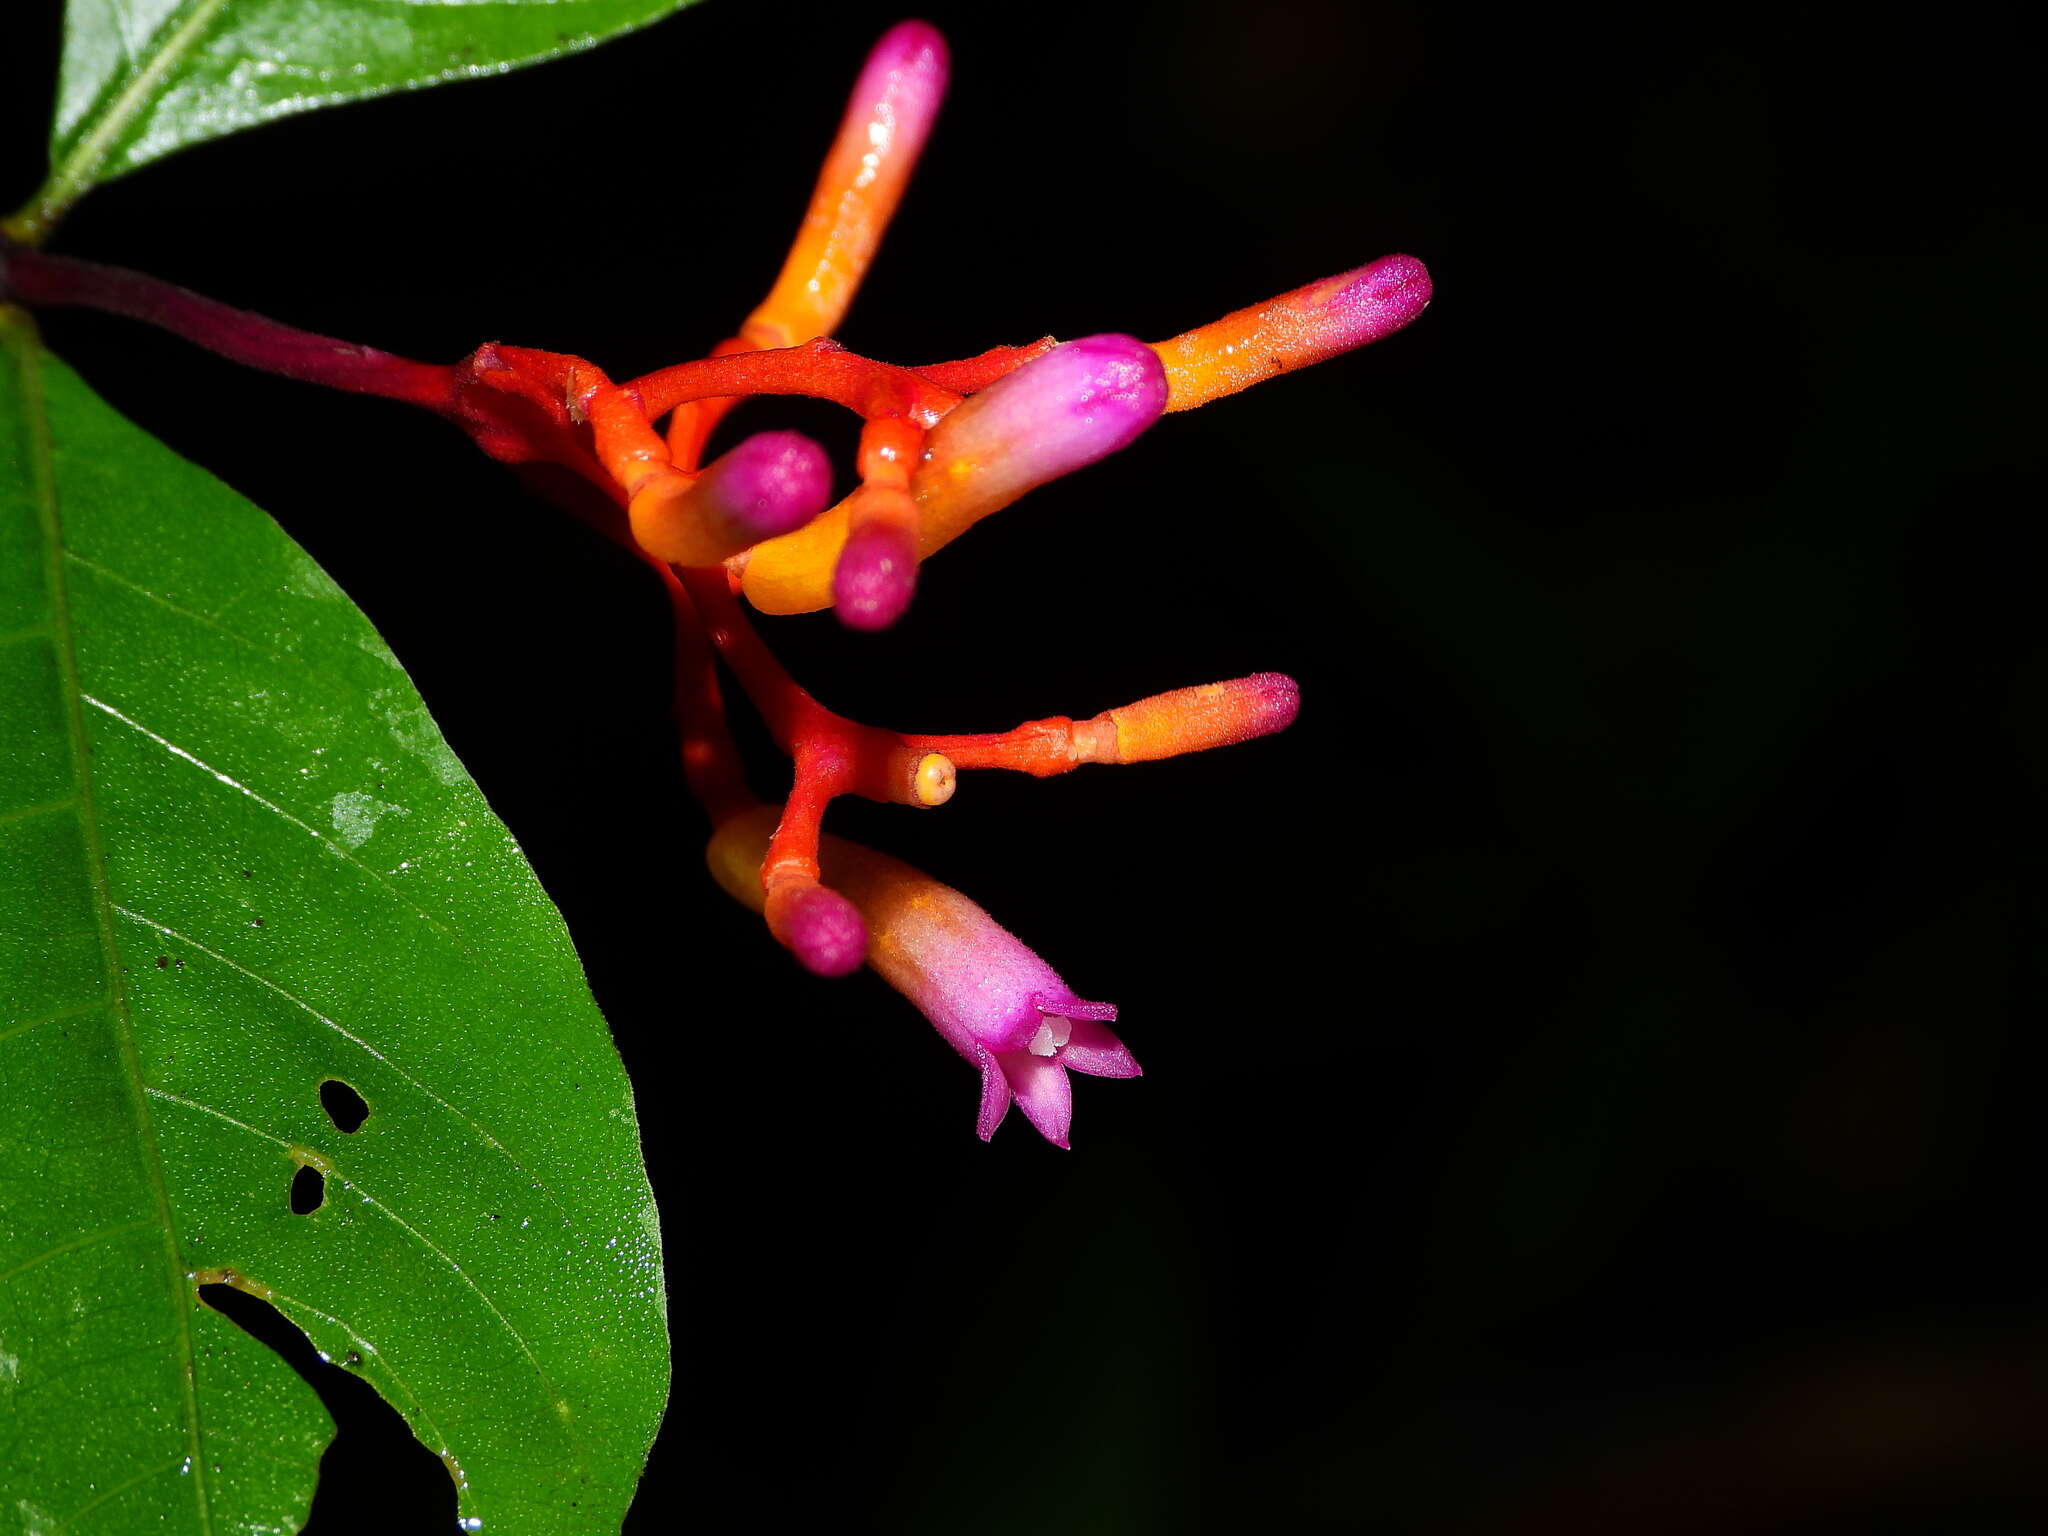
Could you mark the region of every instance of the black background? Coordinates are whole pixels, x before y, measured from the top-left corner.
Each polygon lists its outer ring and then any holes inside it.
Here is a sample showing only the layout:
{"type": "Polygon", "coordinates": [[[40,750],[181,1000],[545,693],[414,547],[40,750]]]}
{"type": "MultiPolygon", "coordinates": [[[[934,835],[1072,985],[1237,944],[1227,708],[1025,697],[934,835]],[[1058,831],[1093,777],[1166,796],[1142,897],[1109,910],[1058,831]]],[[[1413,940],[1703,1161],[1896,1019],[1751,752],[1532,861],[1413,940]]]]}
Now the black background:
{"type": "MultiPolygon", "coordinates": [[[[1051,1150],[1015,1117],[987,1148],[973,1138],[973,1077],[913,1011],[871,977],[815,982],[709,885],[667,724],[665,606],[642,574],[430,419],[240,372],[119,320],[53,313],[46,335],[115,405],[278,515],[378,623],[566,915],[633,1075],[669,1244],[677,1390],[631,1528],[812,1527],[910,1533],[2040,1529],[2045,1315],[2039,1225],[2040,821],[2048,682],[2034,541],[2043,239],[2023,137],[2040,60],[1961,12],[1714,7],[1489,10],[1386,4],[927,6],[954,44],[953,97],[843,340],[906,363],[1109,329],[1155,338],[1392,250],[1430,263],[1437,304],[1399,338],[1186,417],[986,526],[936,560],[899,631],[856,638],[825,616],[772,622],[771,642],[830,704],[907,729],[984,730],[1258,669],[1296,674],[1306,705],[1286,737],[1198,759],[1046,782],[978,775],[939,813],[844,805],[833,824],[967,888],[1089,995],[1118,1000],[1142,1081],[1078,1080],[1075,1151],[1051,1150]]],[[[705,351],[766,291],[867,43],[901,13],[863,1],[812,10],[717,0],[642,35],[545,69],[301,118],[185,153],[88,197],[52,248],[136,266],[314,330],[446,360],[489,338],[586,354],[621,376],[705,351]]],[[[445,1530],[453,1500],[405,1477],[349,1384],[316,1529],[445,1530]]],[[[33,187],[56,47],[54,5],[6,22],[4,204],[33,187]]],[[[801,424],[849,456],[851,425],[827,411],[758,406],[740,425],[801,424]]],[[[783,770],[750,734],[764,793],[783,770]]]]}

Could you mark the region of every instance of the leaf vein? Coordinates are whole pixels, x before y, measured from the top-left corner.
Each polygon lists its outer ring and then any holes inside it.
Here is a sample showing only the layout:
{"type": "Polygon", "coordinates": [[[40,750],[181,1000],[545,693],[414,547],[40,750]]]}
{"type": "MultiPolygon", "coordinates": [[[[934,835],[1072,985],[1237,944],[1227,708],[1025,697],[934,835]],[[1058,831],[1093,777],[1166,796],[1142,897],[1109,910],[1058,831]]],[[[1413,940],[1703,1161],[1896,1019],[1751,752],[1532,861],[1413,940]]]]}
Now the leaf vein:
{"type": "MultiPolygon", "coordinates": [[[[469,1289],[507,1332],[532,1366],[534,1376],[555,1404],[564,1402],[550,1375],[522,1334],[484,1289],[466,1271],[462,1265],[396,1211],[357,1182],[341,1178],[343,1188],[360,1196],[363,1203],[392,1222],[449,1269],[456,1279],[469,1289]]],[[[240,1120],[212,1106],[155,1087],[145,1086],[146,1095],[214,1117],[255,1137],[287,1149],[293,1145],[286,1139],[240,1120]]],[[[567,1430],[570,1439],[580,1447],[580,1438],[572,1428],[567,1430]]]]}
{"type": "Polygon", "coordinates": [[[15,808],[0,813],[0,825],[31,818],[35,816],[55,813],[80,807],[80,802],[76,794],[56,801],[15,808]]]}
{"type": "Polygon", "coordinates": [[[77,1508],[67,1518],[60,1522],[60,1526],[70,1526],[99,1506],[138,1485],[176,1469],[185,1463],[185,1458],[180,1458],[140,1473],[108,1488],[77,1508]]]}
{"type": "Polygon", "coordinates": [[[199,768],[221,783],[239,792],[305,832],[384,889],[399,903],[451,938],[457,937],[447,925],[410,901],[387,878],[320,831],[262,795],[109,704],[89,694],[83,694],[83,701],[155,742],[177,757],[199,768]]]}
{"type": "Polygon", "coordinates": [[[67,1007],[15,1025],[4,1031],[0,1031],[0,1041],[4,1041],[44,1025],[106,1009],[114,1006],[118,999],[112,994],[67,1007]]]}
{"type": "Polygon", "coordinates": [[[154,1226],[149,1220],[139,1220],[70,1240],[56,1245],[0,1274],[0,1285],[4,1285],[51,1259],[124,1235],[154,1226]]]}
{"type": "Polygon", "coordinates": [[[132,910],[115,905],[114,912],[181,943],[269,989],[386,1066],[415,1089],[470,1127],[482,1143],[501,1155],[523,1174],[525,1166],[476,1120],[439,1095],[372,1044],[282,986],[182,932],[132,910]]]}
{"type": "Polygon", "coordinates": [[[263,645],[231,627],[218,618],[186,607],[113,569],[68,549],[64,557],[72,563],[136,594],[178,616],[213,629],[235,643],[256,650],[273,659],[296,664],[296,659],[263,645]]]}

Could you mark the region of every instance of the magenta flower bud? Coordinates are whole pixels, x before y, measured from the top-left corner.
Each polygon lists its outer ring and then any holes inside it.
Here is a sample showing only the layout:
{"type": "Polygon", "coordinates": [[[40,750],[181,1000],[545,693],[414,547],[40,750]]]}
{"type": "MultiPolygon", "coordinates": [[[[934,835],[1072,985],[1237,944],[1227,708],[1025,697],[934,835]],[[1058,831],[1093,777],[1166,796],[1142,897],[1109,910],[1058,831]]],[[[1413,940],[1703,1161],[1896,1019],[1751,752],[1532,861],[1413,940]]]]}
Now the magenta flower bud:
{"type": "Polygon", "coordinates": [[[1154,350],[1131,337],[1111,334],[1088,337],[1058,346],[955,407],[928,435],[925,460],[911,483],[921,513],[920,550],[927,555],[979,520],[1046,482],[1091,463],[1128,444],[1163,414],[1167,397],[1166,373],[1154,350]]]}
{"type": "Polygon", "coordinates": [[[915,585],[918,565],[914,532],[910,527],[894,522],[867,522],[854,527],[838,557],[833,580],[835,612],[850,629],[876,631],[891,627],[908,607],[915,585]]]}
{"type": "Polygon", "coordinates": [[[849,100],[847,122],[859,122],[863,131],[859,146],[867,156],[876,153],[876,138],[891,135],[909,142],[890,146],[895,153],[914,159],[929,133],[946,88],[950,57],[942,35],[928,23],[912,19],[896,23],[873,45],[849,100]],[[879,135],[869,125],[878,123],[885,132],[879,135]]]}
{"type": "Polygon", "coordinates": [[[707,466],[692,487],[691,500],[701,502],[706,516],[725,525],[749,545],[800,527],[824,509],[830,496],[832,470],[823,447],[796,431],[764,431],[748,438],[707,466]]]}
{"type": "Polygon", "coordinates": [[[812,520],[827,505],[832,471],[826,454],[814,441],[794,431],[769,431],[749,437],[692,478],[672,471],[651,478],[633,495],[628,514],[635,539],[647,552],[672,565],[710,567],[768,538],[788,532],[812,520]]]}
{"type": "Polygon", "coordinates": [[[765,912],[770,930],[807,969],[820,976],[838,977],[858,969],[865,956],[868,940],[866,926],[854,904],[834,889],[810,882],[791,882],[777,887],[766,897],[765,912]]]}
{"type": "Polygon", "coordinates": [[[1316,339],[1318,350],[1331,355],[1382,339],[1416,320],[1431,301],[1434,286],[1424,263],[1412,257],[1398,254],[1382,257],[1353,272],[1329,280],[1329,284],[1343,284],[1320,302],[1316,339]]]}

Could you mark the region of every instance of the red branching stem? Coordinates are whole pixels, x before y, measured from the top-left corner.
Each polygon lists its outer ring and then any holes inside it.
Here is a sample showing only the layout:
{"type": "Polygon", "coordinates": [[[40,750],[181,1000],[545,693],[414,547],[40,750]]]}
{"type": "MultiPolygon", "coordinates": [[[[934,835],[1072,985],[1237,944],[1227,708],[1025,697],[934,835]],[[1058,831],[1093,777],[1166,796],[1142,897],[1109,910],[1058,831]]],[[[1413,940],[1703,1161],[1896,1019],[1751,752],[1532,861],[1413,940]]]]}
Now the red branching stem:
{"type": "Polygon", "coordinates": [[[456,365],[427,363],[298,329],[138,272],[45,252],[0,237],[0,298],[38,307],[87,307],[153,324],[232,361],[301,381],[413,403],[455,421],[492,457],[511,463],[554,462],[603,487],[606,471],[580,430],[593,403],[632,461],[663,464],[694,473],[715,425],[739,398],[752,394],[806,395],[839,403],[867,420],[898,418],[928,429],[964,398],[1050,349],[1051,337],[1020,347],[996,347],[972,358],[909,369],[869,360],[824,337],[795,347],[762,351],[739,337],[722,344],[712,358],[675,365],[616,386],[594,365],[574,356],[489,342],[456,365]],[[641,435],[645,425],[672,411],[668,454],[657,461],[641,435]]]}
{"type": "Polygon", "coordinates": [[[733,599],[728,576],[721,570],[680,569],[676,573],[705,625],[714,647],[761,715],[776,743],[792,757],[805,730],[835,717],[798,685],[762,642],[733,599]]]}
{"type": "Polygon", "coordinates": [[[747,785],[741,756],[728,728],[715,660],[702,623],[688,594],[671,567],[655,565],[669,595],[674,617],[675,714],[682,764],[687,785],[715,828],[760,804],[747,785]]]}
{"type": "MultiPolygon", "coordinates": [[[[584,401],[595,389],[609,384],[601,370],[578,357],[486,343],[455,366],[454,405],[447,413],[491,458],[514,464],[553,463],[573,471],[611,499],[619,501],[617,481],[599,461],[584,430],[584,401]]],[[[620,541],[610,524],[600,529],[620,541]]]]}
{"type": "MultiPolygon", "coordinates": [[[[671,416],[667,437],[673,463],[684,472],[695,472],[700,466],[710,437],[723,417],[740,402],[741,396],[727,396],[699,400],[677,406],[671,416]]],[[[756,343],[743,337],[732,337],[719,344],[709,356],[716,358],[758,350],[756,343]]]]}
{"type": "Polygon", "coordinates": [[[764,892],[770,892],[785,882],[816,883],[820,882],[819,849],[823,817],[844,776],[845,760],[828,742],[807,741],[795,755],[793,784],[761,864],[761,879],[764,892]]]}
{"type": "Polygon", "coordinates": [[[652,478],[675,473],[664,438],[651,427],[639,397],[629,389],[603,382],[583,390],[575,399],[577,410],[590,424],[594,454],[628,499],[652,478]]]}
{"type": "Polygon", "coordinates": [[[480,346],[458,366],[461,386],[485,388],[526,401],[545,414],[550,421],[565,428],[576,424],[579,418],[570,405],[580,386],[601,381],[604,375],[581,358],[570,355],[491,342],[480,346]]]}
{"type": "Polygon", "coordinates": [[[967,359],[915,367],[911,371],[951,392],[964,397],[984,389],[1009,373],[1043,355],[1058,344],[1055,338],[1047,336],[1025,345],[1013,347],[999,346],[967,359]]]}
{"type": "Polygon", "coordinates": [[[733,597],[728,576],[720,569],[678,569],[672,573],[688,594],[717,651],[763,719],[777,744],[832,796],[849,793],[881,802],[923,806],[938,803],[918,792],[917,775],[922,761],[936,749],[917,744],[900,734],[847,719],[816,701],[784,668],[761,639],[733,597]]]}
{"type": "MultiPolygon", "coordinates": [[[[420,405],[459,424],[492,457],[524,466],[532,483],[617,543],[636,548],[616,509],[655,474],[693,473],[717,421],[742,397],[753,394],[802,394],[841,403],[871,424],[861,440],[860,471],[865,487],[896,493],[868,510],[874,513],[902,498],[926,431],[964,398],[1051,349],[1052,338],[912,370],[875,362],[823,338],[785,349],[760,350],[735,337],[710,358],[666,368],[620,385],[582,357],[489,343],[455,365],[429,364],[293,328],[142,274],[0,241],[0,297],[35,306],[91,307],[150,323],[236,362],[295,379],[420,405]],[[666,443],[650,422],[674,412],[666,443]],[[583,481],[555,479],[558,466],[583,481]]],[[[796,767],[795,784],[769,864],[814,880],[818,825],[830,800],[844,793],[913,806],[937,804],[950,791],[952,766],[1009,768],[1041,775],[1067,771],[1080,760],[1069,720],[1047,720],[988,736],[906,736],[853,722],[818,704],[775,659],[742,612],[722,571],[679,572],[652,560],[670,595],[676,627],[676,705],[686,779],[715,824],[755,805],[727,727],[711,647],[730,668],[796,767]]]]}
{"type": "Polygon", "coordinates": [[[864,358],[822,337],[795,347],[736,353],[673,365],[626,382],[623,387],[638,394],[652,420],[685,403],[753,394],[810,396],[839,403],[866,419],[901,415],[928,429],[960,402],[961,396],[914,371],[864,358]]]}
{"type": "Polygon", "coordinates": [[[959,769],[1004,769],[1044,777],[1066,773],[1085,761],[1075,744],[1075,722],[1068,717],[1051,717],[1026,723],[1006,732],[971,735],[906,734],[902,741],[911,750],[942,753],[959,769]]]}
{"type": "Polygon", "coordinates": [[[447,414],[452,406],[455,370],[446,365],[422,363],[349,342],[302,331],[138,272],[49,253],[8,242],[0,245],[0,296],[38,307],[87,307],[136,319],[168,331],[230,360],[292,378],[344,390],[402,400],[447,414]]]}

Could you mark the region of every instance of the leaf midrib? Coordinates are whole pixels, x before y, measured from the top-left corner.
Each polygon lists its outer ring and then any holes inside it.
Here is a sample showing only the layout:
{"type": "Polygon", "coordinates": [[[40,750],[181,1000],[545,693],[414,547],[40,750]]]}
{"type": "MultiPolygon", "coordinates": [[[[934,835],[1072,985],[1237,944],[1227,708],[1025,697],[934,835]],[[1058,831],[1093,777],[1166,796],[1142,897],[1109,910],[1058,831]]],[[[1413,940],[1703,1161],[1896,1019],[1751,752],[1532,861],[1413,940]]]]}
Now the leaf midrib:
{"type": "Polygon", "coordinates": [[[189,53],[209,23],[224,9],[229,0],[196,0],[188,6],[181,5],[158,31],[140,67],[114,97],[83,134],[52,170],[44,189],[34,201],[44,227],[95,183],[97,171],[118,138],[143,110],[166,75],[189,53]]]}
{"type": "MultiPolygon", "coordinates": [[[[168,1296],[173,1304],[184,1422],[199,1530],[212,1533],[208,1469],[200,1442],[192,1313],[182,1261],[175,1243],[169,1192],[145,1093],[126,985],[119,965],[112,895],[100,831],[81,699],[83,695],[65,581],[62,519],[55,477],[53,440],[44,394],[39,334],[22,312],[0,304],[0,348],[13,353],[21,381],[30,474],[44,556],[53,651],[59,671],[72,774],[100,945],[108,978],[104,1005],[114,1017],[124,1081],[136,1127],[138,1147],[163,1239],[168,1296]]],[[[226,0],[202,0],[202,4],[216,10],[226,0]]]]}

